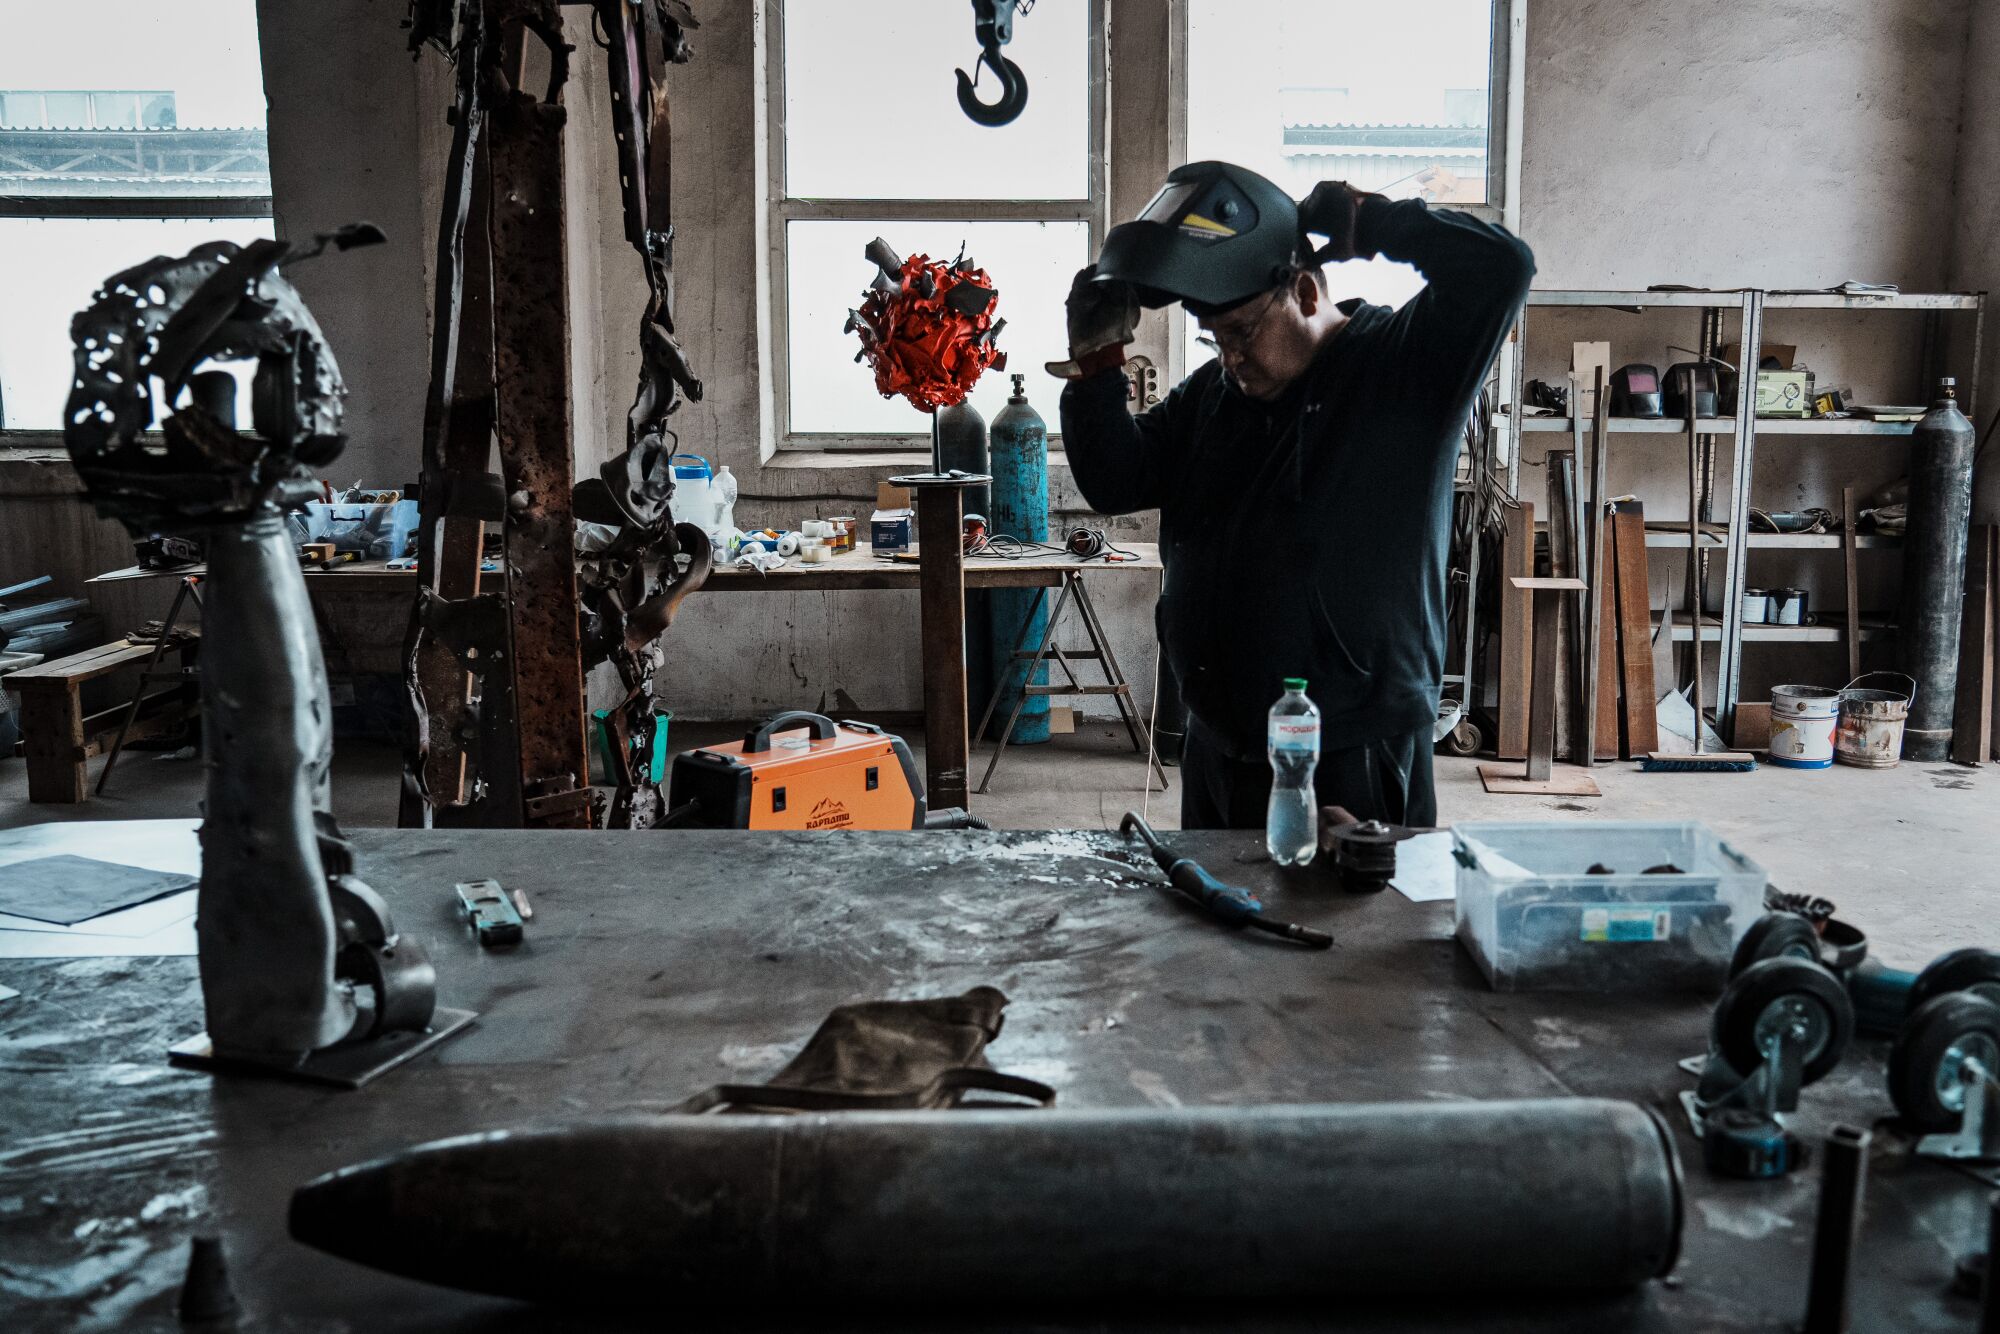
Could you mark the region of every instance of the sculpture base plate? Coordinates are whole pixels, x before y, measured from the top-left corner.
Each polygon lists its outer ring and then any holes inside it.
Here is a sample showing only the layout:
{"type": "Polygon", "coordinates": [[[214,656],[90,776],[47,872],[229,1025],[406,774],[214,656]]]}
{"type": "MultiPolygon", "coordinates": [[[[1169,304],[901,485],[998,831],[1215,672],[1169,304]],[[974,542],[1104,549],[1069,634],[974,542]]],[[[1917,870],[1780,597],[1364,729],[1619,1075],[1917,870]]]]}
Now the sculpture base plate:
{"type": "Polygon", "coordinates": [[[298,1059],[275,1056],[267,1060],[240,1054],[217,1056],[206,1031],[169,1047],[169,1061],[173,1065],[221,1073],[263,1074],[350,1089],[357,1088],[467,1029],[478,1016],[472,1011],[440,1007],[434,1012],[431,1027],[423,1032],[393,1032],[371,1040],[319,1050],[298,1059]]]}

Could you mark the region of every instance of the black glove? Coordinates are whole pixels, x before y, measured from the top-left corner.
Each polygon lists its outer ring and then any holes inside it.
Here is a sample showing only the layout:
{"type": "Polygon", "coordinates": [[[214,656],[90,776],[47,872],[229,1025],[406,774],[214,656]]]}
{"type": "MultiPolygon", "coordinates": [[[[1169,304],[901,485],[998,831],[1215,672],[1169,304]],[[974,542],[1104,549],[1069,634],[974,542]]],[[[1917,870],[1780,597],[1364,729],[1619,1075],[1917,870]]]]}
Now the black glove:
{"type": "Polygon", "coordinates": [[[1360,191],[1343,181],[1326,181],[1317,185],[1299,206],[1301,229],[1308,233],[1326,236],[1329,242],[1313,252],[1312,259],[1318,263],[1335,263],[1355,258],[1359,253],[1356,231],[1358,218],[1363,201],[1383,198],[1379,195],[1360,191]]]}
{"type": "Polygon", "coordinates": [[[1070,351],[1069,361],[1045,363],[1048,371],[1059,378],[1074,378],[1083,373],[1080,364],[1092,354],[1127,345],[1135,337],[1140,308],[1136,293],[1128,282],[1096,282],[1097,266],[1093,264],[1077,272],[1065,303],[1070,351]]]}

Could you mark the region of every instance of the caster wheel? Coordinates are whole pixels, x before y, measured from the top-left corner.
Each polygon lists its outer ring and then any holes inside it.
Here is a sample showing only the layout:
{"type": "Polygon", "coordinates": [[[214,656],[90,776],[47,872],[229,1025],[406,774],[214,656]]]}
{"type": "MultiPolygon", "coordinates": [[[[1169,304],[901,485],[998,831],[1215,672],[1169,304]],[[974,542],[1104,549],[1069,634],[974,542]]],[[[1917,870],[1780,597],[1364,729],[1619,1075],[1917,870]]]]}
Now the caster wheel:
{"type": "Polygon", "coordinates": [[[1477,725],[1469,721],[1462,721],[1446,735],[1444,744],[1449,754],[1462,757],[1470,757],[1479,753],[1484,743],[1483,733],[1477,725]]]}
{"type": "Polygon", "coordinates": [[[2000,952],[1975,948],[1950,951],[1936,959],[1920,973],[1911,988],[1909,1007],[1912,1013],[1931,999],[1954,992],[1972,991],[2000,1005],[2000,952]]]}
{"type": "Polygon", "coordinates": [[[1802,1084],[1812,1084],[1832,1071],[1848,1046],[1854,1030],[1854,1011],[1844,986],[1825,968],[1801,958],[1783,957],[1757,960],[1731,981],[1719,1002],[1713,1020],[1714,1041],[1721,1055],[1735,1070],[1750,1072],[1763,1063],[1763,1043],[1775,1032],[1783,1030],[1803,1048],[1802,1084]]]}
{"type": "Polygon", "coordinates": [[[1889,1092],[1906,1126],[1919,1131],[1950,1131],[1959,1125],[1967,1091],[1959,1076],[1965,1059],[1974,1058],[2000,1077],[2000,1005],[1967,991],[1936,996],[1912,1012],[1894,1043],[1888,1067],[1889,1092]]]}
{"type": "Polygon", "coordinates": [[[1754,964],[1767,959],[1789,957],[1817,964],[1820,959],[1820,937],[1812,923],[1792,912],[1766,913],[1748,928],[1733,953],[1729,972],[1732,981],[1754,964]]]}

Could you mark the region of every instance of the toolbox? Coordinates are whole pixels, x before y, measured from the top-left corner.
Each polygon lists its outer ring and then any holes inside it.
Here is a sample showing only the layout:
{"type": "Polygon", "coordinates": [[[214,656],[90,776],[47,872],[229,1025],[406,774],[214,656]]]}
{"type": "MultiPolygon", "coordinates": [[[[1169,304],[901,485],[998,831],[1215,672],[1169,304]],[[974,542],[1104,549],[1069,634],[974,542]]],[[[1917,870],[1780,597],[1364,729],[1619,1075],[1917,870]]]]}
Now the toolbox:
{"type": "Polygon", "coordinates": [[[1719,988],[1726,980],[1735,942],[1762,911],[1766,873],[1699,822],[1574,822],[1463,823],[1454,827],[1457,935],[1495,990],[1699,990],[1719,988]]]}
{"type": "Polygon", "coordinates": [[[675,821],[690,827],[780,830],[906,830],[924,828],[926,808],[922,784],[906,742],[875,726],[789,710],[752,729],[742,740],[699,748],[675,756],[670,787],[669,810],[692,806],[689,814],[675,821]]]}

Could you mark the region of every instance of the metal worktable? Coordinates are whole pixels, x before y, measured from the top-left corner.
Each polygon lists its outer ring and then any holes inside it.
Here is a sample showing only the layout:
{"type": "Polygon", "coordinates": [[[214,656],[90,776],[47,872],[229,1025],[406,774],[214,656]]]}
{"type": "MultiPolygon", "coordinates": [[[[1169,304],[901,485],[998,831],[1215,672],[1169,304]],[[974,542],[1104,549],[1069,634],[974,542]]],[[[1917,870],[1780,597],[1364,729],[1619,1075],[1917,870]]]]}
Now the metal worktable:
{"type": "MultiPolygon", "coordinates": [[[[1684,1255],[1674,1277],[1627,1294],[1529,1302],[1433,1300],[1310,1308],[1037,1311],[1031,1293],[972,1293],[952,1311],[914,1311],[902,1325],[869,1311],[838,1312],[771,1328],[1187,1329],[1776,1330],[1795,1324],[1803,1307],[1817,1170],[1775,1183],[1718,1182],[1705,1174],[1673,1099],[1691,1083],[1674,1060],[1701,1051],[1710,998],[1492,994],[1451,937],[1451,907],[1279,882],[1253,834],[1179,835],[1178,843],[1263,891],[1277,912],[1336,932],[1330,953],[1224,930],[1142,883],[1108,834],[825,834],[359,831],[361,870],[439,962],[441,1003],[480,1011],[475,1029],[355,1093],[169,1068],[164,1049],[201,1026],[193,958],[14,961],[0,975],[23,995],[0,1003],[0,1322],[8,1330],[168,1329],[191,1234],[220,1231],[249,1329],[323,1331],[588,1329],[626,1326],[428,1287],[336,1261],[289,1241],[283,1221],[291,1189],[316,1174],[419,1141],[473,1131],[662,1107],[713,1083],[772,1074],[837,1003],[999,986],[1013,1000],[991,1063],[1056,1085],[1066,1107],[1601,1095],[1636,1099],[1666,1111],[1689,1169],[1684,1255]],[[489,876],[527,891],[537,909],[521,949],[481,953],[452,912],[454,882],[489,876]]],[[[1879,1161],[1869,1183],[1855,1329],[1968,1330],[1973,1304],[1944,1294],[1956,1256],[1974,1240],[1987,1187],[1931,1162],[1879,1161]]],[[[1837,1118],[1865,1125],[1889,1114],[1880,1044],[1860,1042],[1831,1078],[1807,1090],[1795,1126],[1814,1139],[1837,1118]]],[[[745,1329],[742,1311],[701,1319],[661,1310],[634,1326],[745,1329]]]]}

